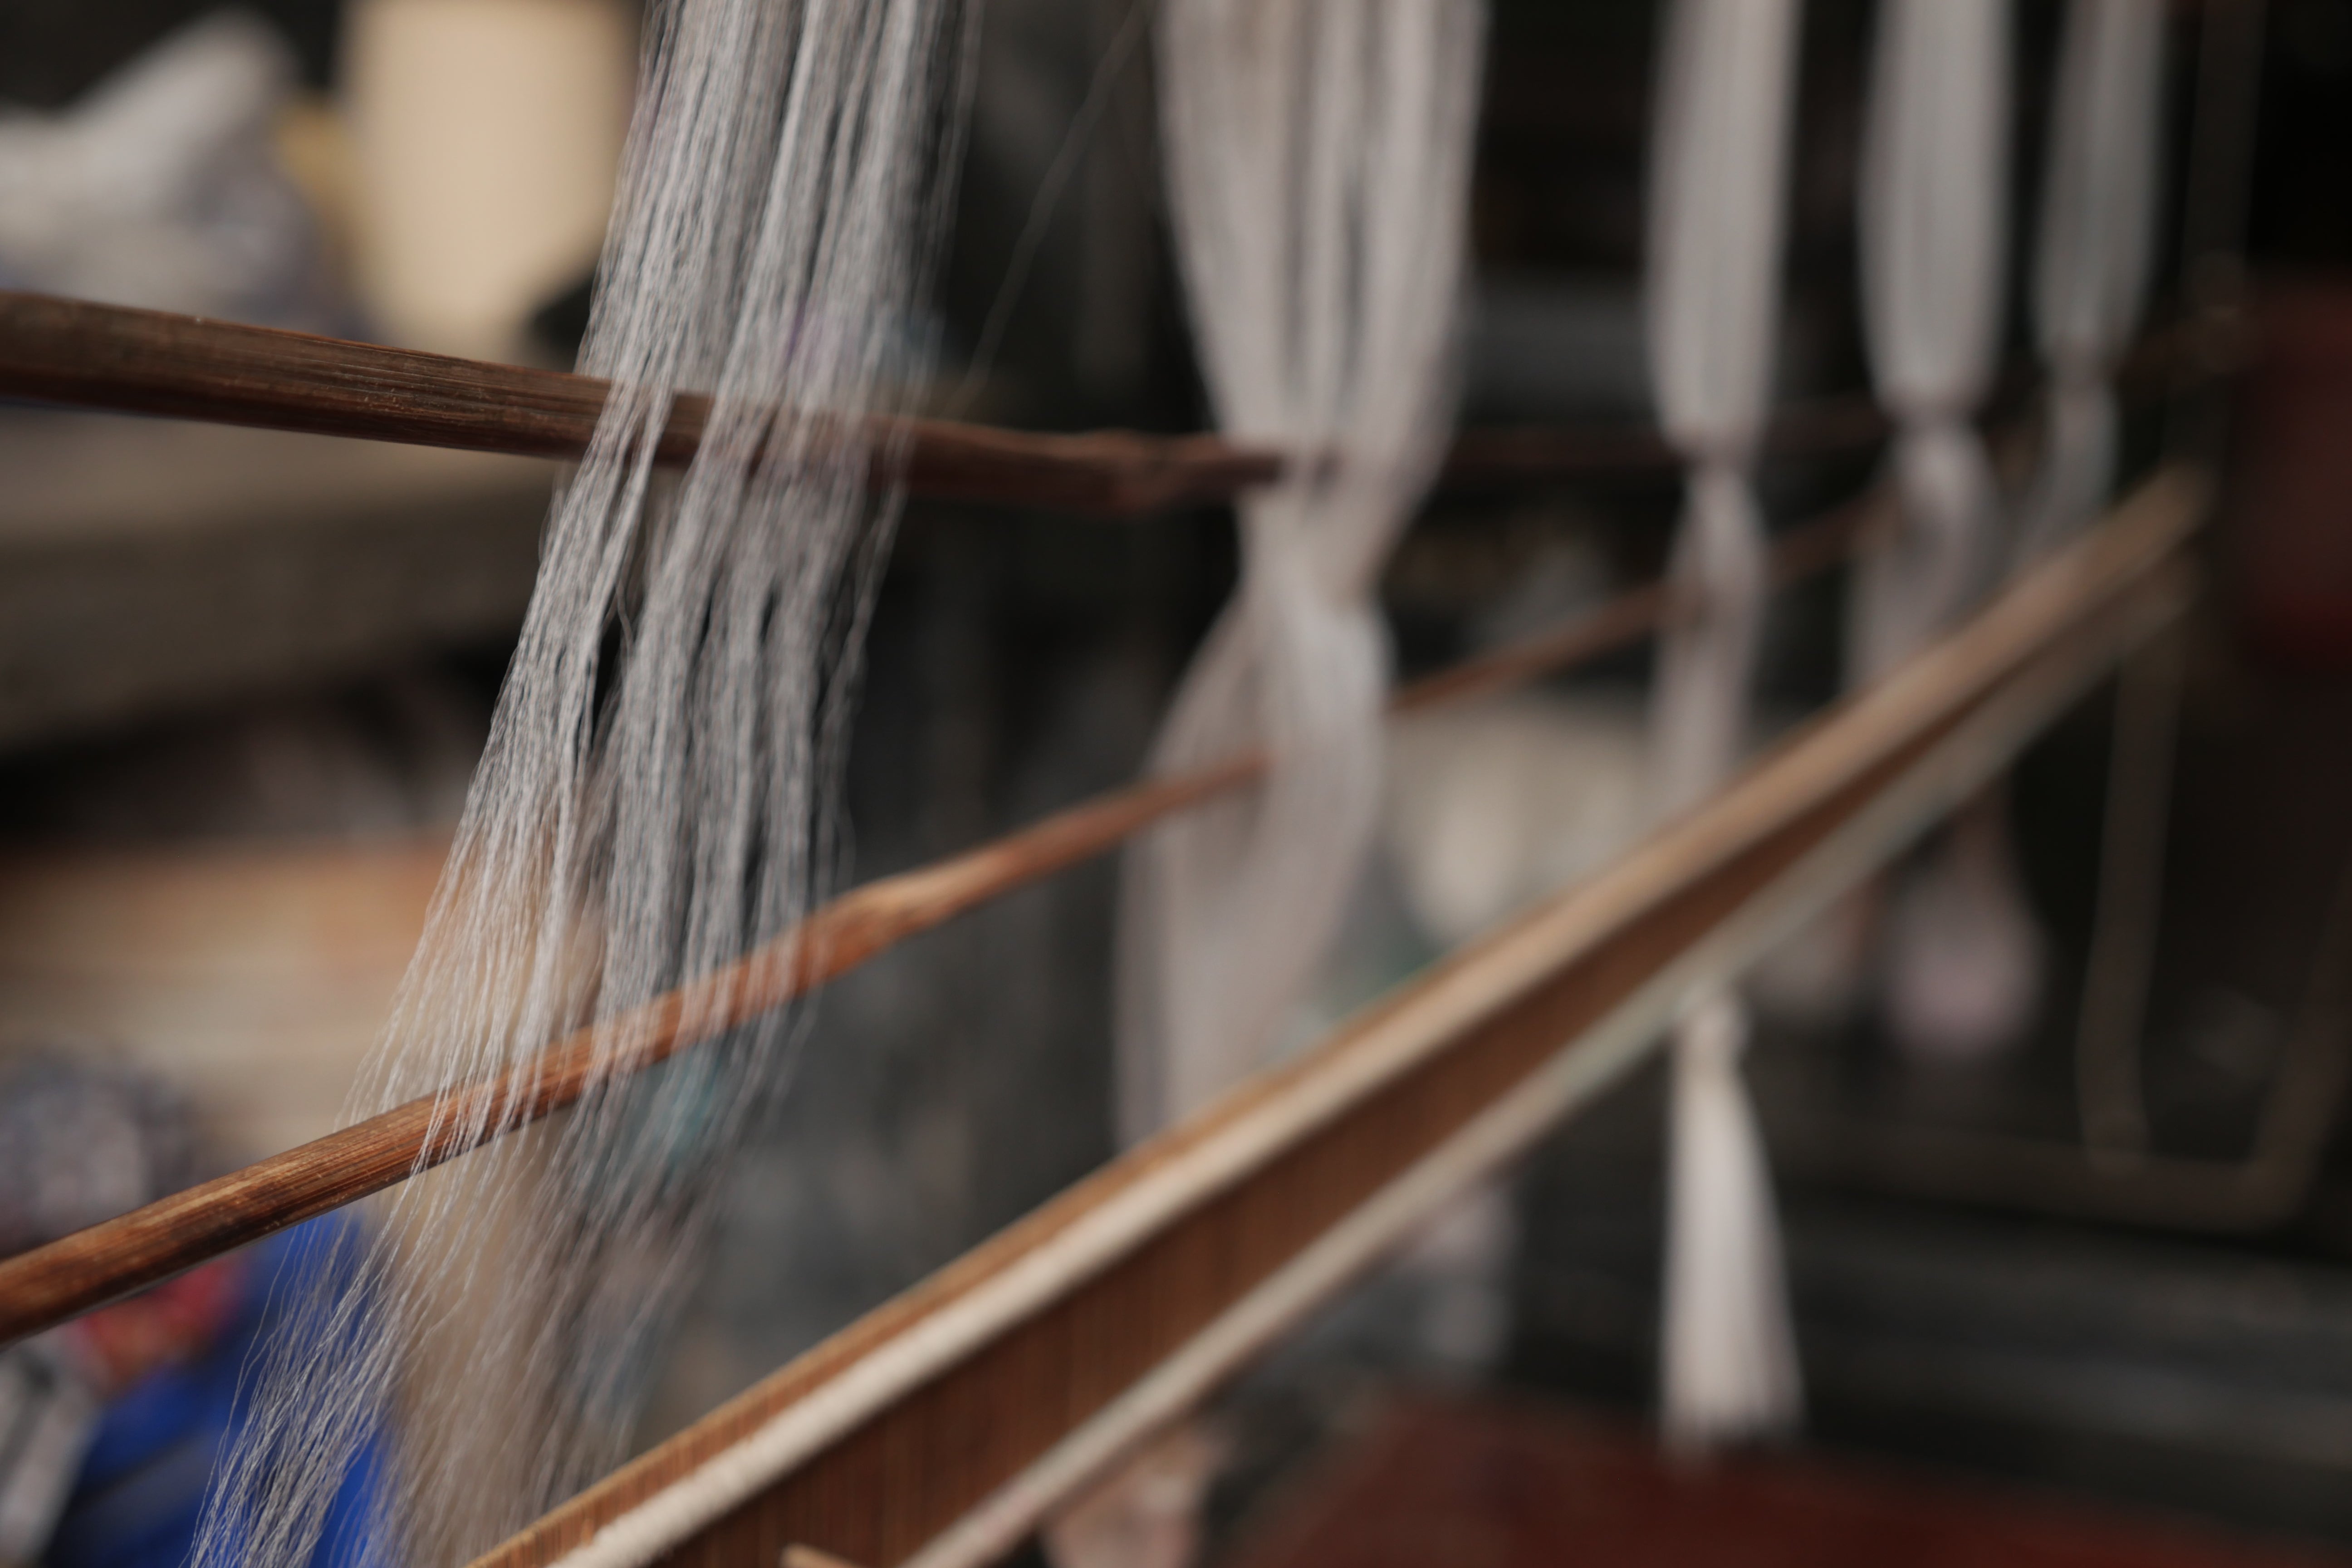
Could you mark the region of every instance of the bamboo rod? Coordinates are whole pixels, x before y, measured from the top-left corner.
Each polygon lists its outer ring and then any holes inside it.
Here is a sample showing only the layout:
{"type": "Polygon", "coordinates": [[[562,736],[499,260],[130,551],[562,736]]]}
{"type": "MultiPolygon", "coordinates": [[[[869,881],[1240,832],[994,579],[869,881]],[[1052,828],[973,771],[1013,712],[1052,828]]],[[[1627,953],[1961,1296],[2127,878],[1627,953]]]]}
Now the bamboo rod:
{"type": "MultiPolygon", "coordinates": [[[[489,363],[187,316],[0,290],[0,395],[106,410],[410,444],[570,459],[584,452],[609,390],[605,381],[562,372],[489,363]]],[[[1204,437],[1154,437],[1118,430],[1060,436],[915,418],[886,422],[875,443],[879,476],[929,498],[1024,503],[1112,516],[1222,499],[1279,475],[1280,458],[1204,437]]],[[[655,455],[665,465],[684,465],[699,445],[710,399],[688,393],[677,395],[655,455]]]]}
{"type": "Polygon", "coordinates": [[[1809,726],[1718,795],[1601,873],[1431,968],[1300,1058],[1262,1073],[1199,1115],[1137,1148],[478,1560],[476,1568],[756,1568],[795,1542],[880,1567],[972,1568],[1152,1425],[1179,1412],[1441,1205],[1620,1075],[1645,1051],[1690,985],[1728,973],[1969,793],[2121,654],[2177,616],[2189,596],[2180,550],[2203,504],[2202,484],[2176,472],[2140,490],[2100,532],[2048,562],[1952,637],[1809,726]]]}
{"type": "MultiPolygon", "coordinates": [[[[413,444],[563,458],[583,452],[609,389],[605,382],[579,374],[459,358],[187,316],[0,290],[0,395],[113,411],[413,444]]],[[[921,417],[884,421],[876,444],[877,477],[926,498],[1031,505],[1103,516],[1133,515],[1220,500],[1279,477],[1282,454],[1231,446],[1214,436],[1155,436],[1115,430],[1074,434],[1024,432],[921,417]]],[[[1650,428],[1627,424],[1472,431],[1459,437],[1443,473],[1451,485],[1509,487],[1594,474],[1672,470],[1678,459],[1650,428]]],[[[1774,426],[1771,449],[1796,457],[1864,450],[1884,437],[1887,423],[1869,398],[1851,395],[1790,408],[1774,426]]],[[[705,395],[678,395],[656,450],[656,461],[683,465],[698,447],[711,406],[705,395]]]]}
{"type": "MultiPolygon", "coordinates": [[[[504,1133],[572,1105],[601,1080],[646,1068],[826,984],[898,943],[1016,889],[1108,851],[1149,825],[1261,775],[1264,757],[1247,754],[1192,773],[1146,781],[1078,804],[956,857],[865,884],[818,910],[800,927],[735,963],[604,1026],[561,1040],[527,1068],[416,1100],[0,1262],[0,1344],[22,1338],[266,1236],[364,1197],[467,1152],[461,1128],[488,1124],[504,1133]]],[[[1479,657],[1399,690],[1391,705],[1401,714],[1497,692],[1638,642],[1668,613],[1664,591],[1655,583],[1633,590],[1564,626],[1479,657]]],[[[1776,582],[1819,573],[1844,558],[1878,504],[1871,495],[1778,541],[1773,557],[1776,582]]]]}

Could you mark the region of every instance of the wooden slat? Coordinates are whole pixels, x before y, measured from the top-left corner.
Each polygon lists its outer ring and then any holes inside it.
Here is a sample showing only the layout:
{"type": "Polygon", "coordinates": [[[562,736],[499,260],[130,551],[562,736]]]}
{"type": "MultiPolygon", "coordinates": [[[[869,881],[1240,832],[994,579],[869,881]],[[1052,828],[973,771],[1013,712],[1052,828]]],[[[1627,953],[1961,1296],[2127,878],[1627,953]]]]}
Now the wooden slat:
{"type": "Polygon", "coordinates": [[[1201,1115],[1139,1147],[489,1553],[475,1568],[632,1568],[656,1562],[705,1568],[763,1568],[795,1542],[877,1567],[951,1568],[979,1561],[1090,1466],[1198,1392],[1415,1217],[1635,1059],[1686,986],[1749,955],[1781,917],[1858,875],[1985,773],[2131,645],[2177,613],[2188,592],[2178,552],[2202,507],[2202,483],[2175,472],[2147,485],[2095,536],[2047,563],[1948,641],[1805,730],[1717,796],[1617,863],[1378,1003],[1311,1053],[1257,1077],[1201,1115]]]}

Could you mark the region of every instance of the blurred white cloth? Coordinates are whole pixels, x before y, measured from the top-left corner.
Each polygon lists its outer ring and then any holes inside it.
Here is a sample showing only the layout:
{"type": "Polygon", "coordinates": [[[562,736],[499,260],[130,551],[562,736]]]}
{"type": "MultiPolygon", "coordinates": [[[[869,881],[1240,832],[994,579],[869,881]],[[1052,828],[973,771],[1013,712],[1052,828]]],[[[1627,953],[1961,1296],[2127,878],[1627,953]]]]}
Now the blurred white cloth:
{"type": "Polygon", "coordinates": [[[1433,942],[1449,947],[1469,941],[1530,903],[1601,868],[1633,843],[1648,819],[1648,742],[1640,705],[1627,695],[1529,696],[1415,714],[1392,728],[1383,837],[1411,914],[1433,942]]]}
{"type": "Polygon", "coordinates": [[[118,303],[280,325],[321,326],[327,295],[310,209],[278,162],[273,132],[295,82],[294,63],[278,34],[249,14],[229,10],[182,28],[110,77],[61,113],[0,113],[0,285],[118,303]]]}
{"type": "Polygon", "coordinates": [[[2044,941],[2024,901],[2004,823],[2005,802],[1996,795],[1966,808],[1935,857],[1915,867],[1895,887],[1888,914],[1884,1007],[1888,1032],[1907,1053],[1923,1059],[1962,1062],[2019,1044],[2033,1018],[2043,981],[2044,941]]]}

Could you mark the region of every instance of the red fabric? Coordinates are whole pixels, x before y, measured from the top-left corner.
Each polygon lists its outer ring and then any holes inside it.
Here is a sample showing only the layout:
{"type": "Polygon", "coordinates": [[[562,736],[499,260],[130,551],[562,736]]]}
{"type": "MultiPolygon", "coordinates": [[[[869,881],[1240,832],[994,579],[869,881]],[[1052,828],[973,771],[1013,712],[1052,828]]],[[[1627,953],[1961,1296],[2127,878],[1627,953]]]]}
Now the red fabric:
{"type": "Polygon", "coordinates": [[[125,1389],[161,1366],[194,1359],[211,1347],[236,1317],[244,1304],[248,1266],[244,1257],[233,1256],[208,1263],[141,1293],[78,1319],[64,1331],[76,1356],[102,1392],[110,1395],[125,1389]]]}
{"type": "Polygon", "coordinates": [[[2236,458],[2239,491],[2227,525],[2240,612],[2260,650],[2288,667],[2328,673],[2352,669],[2352,280],[2306,280],[2266,287],[2257,317],[2256,356],[2237,421],[2236,458]]]}

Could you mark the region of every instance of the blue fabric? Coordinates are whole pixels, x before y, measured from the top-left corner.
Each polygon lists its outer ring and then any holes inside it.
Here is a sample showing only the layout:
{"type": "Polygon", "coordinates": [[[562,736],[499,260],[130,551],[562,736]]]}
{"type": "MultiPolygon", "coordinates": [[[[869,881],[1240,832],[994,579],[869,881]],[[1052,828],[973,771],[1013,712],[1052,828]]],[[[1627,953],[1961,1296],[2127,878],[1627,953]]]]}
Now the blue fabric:
{"type": "MultiPolygon", "coordinates": [[[[108,1406],[44,1561],[47,1568],[182,1568],[188,1561],[214,1461],[237,1436],[247,1414],[240,1384],[249,1356],[278,1322],[274,1304],[295,1300],[348,1270],[356,1221],[331,1213],[257,1247],[244,1306],[220,1341],[200,1360],[162,1369],[136,1384],[108,1406]]],[[[379,1440],[372,1440],[346,1480],[331,1512],[312,1568],[362,1568],[362,1531],[383,1462],[379,1440]]]]}

